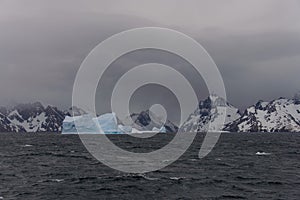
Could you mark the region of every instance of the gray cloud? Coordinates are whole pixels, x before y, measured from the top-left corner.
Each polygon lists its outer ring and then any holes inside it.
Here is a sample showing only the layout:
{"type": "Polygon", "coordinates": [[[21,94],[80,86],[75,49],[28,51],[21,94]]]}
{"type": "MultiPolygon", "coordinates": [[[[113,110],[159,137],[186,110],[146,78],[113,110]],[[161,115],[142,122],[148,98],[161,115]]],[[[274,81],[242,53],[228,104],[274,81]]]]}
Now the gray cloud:
{"type": "MultiPolygon", "coordinates": [[[[102,1],[66,0],[29,0],[25,2],[13,0],[1,0],[0,5],[0,104],[38,100],[64,107],[70,106],[71,102],[72,85],[77,71],[85,56],[100,42],[111,35],[130,28],[149,26],[158,26],[176,29],[193,37],[207,49],[218,66],[223,76],[227,90],[229,101],[241,108],[245,107],[259,99],[270,99],[282,96],[291,96],[300,89],[300,80],[298,76],[300,72],[300,24],[298,23],[300,7],[298,1],[258,0],[241,1],[237,0],[223,1],[127,1],[102,1]]],[[[140,54],[135,56],[130,56],[114,67],[118,71],[126,65],[145,62],[152,59],[165,60],[170,65],[183,69],[187,74],[191,73],[188,66],[171,57],[158,58],[160,55],[145,56],[140,54]]],[[[113,73],[105,78],[113,82],[113,73]]],[[[204,92],[203,86],[199,86],[198,91],[204,92]]],[[[198,79],[190,76],[192,82],[198,79]]],[[[199,93],[200,98],[206,96],[199,93]]]]}

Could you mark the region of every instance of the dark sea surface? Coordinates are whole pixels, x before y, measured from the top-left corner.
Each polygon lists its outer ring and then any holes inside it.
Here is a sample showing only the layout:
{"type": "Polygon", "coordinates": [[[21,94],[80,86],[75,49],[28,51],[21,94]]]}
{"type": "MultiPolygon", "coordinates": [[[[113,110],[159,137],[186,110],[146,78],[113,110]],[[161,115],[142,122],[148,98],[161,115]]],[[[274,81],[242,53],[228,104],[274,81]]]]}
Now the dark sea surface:
{"type": "MultiPolygon", "coordinates": [[[[143,174],[127,174],[111,169],[94,159],[87,151],[77,135],[41,134],[21,134],[1,133],[0,138],[0,199],[44,199],[62,199],[66,200],[89,199],[252,199],[277,199],[288,200],[292,199],[300,200],[300,134],[282,133],[271,134],[263,133],[242,134],[232,133],[223,134],[212,152],[203,159],[197,158],[204,134],[198,134],[193,144],[179,160],[167,167],[159,171],[143,174]],[[255,155],[259,151],[269,153],[268,155],[255,155]]],[[[172,138],[173,134],[161,134],[151,139],[132,139],[128,136],[120,135],[109,136],[113,142],[125,149],[137,152],[143,152],[163,146],[172,138]]]]}

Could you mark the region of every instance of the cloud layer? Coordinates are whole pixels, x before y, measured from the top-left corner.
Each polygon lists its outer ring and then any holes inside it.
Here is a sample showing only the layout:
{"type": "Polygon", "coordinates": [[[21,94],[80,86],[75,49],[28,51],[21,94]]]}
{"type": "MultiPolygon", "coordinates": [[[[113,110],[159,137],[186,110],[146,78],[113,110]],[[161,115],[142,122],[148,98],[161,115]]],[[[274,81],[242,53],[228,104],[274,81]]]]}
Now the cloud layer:
{"type": "MultiPolygon", "coordinates": [[[[0,4],[0,104],[38,100],[68,108],[71,103],[72,85],[77,71],[84,58],[97,44],[113,34],[131,28],[147,26],[157,26],[175,29],[193,37],[205,47],[217,64],[223,76],[227,91],[229,101],[239,107],[244,108],[259,99],[270,99],[282,96],[291,96],[300,89],[300,25],[299,21],[300,13],[300,5],[297,0],[284,1],[278,0],[255,0],[241,1],[237,0],[221,1],[176,1],[172,0],[160,1],[110,1],[60,0],[30,0],[26,1],[2,0],[0,4]]],[[[149,56],[135,55],[122,60],[125,66],[131,63],[140,63],[150,60],[149,56]]],[[[177,59],[166,56],[169,65],[179,64],[177,59]]],[[[180,67],[189,73],[189,66],[183,63],[180,67]]],[[[123,65],[117,62],[114,67],[117,72],[123,65]]],[[[199,91],[203,91],[206,86],[199,86],[199,91]]],[[[154,53],[152,59],[157,59],[158,55],[154,53]]]]}

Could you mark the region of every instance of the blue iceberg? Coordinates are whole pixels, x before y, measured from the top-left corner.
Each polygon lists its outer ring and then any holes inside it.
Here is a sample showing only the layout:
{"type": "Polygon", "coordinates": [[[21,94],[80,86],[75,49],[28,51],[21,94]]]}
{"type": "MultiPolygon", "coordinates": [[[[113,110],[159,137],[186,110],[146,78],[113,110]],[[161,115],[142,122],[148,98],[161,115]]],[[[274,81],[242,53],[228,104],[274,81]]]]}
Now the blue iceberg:
{"type": "Polygon", "coordinates": [[[67,116],[63,122],[63,126],[62,133],[95,133],[99,132],[99,130],[95,123],[94,123],[92,115],[86,114],[88,115],[77,116],[73,117],[69,117],[67,116]]]}
{"type": "Polygon", "coordinates": [[[106,114],[105,114],[93,119],[94,121],[94,122],[104,134],[119,134],[120,132],[118,128],[117,119],[115,113],[108,113],[106,114]]]}
{"type": "Polygon", "coordinates": [[[63,122],[63,126],[62,133],[65,134],[75,134],[80,133],[78,134],[91,133],[96,133],[113,134],[117,134],[125,132],[121,130],[120,130],[118,126],[116,117],[115,113],[108,113],[98,117],[94,118],[91,114],[81,115],[83,116],[66,117],[63,122]]]}
{"type": "MultiPolygon", "coordinates": [[[[118,123],[115,113],[109,113],[101,115],[98,117],[93,117],[93,115],[89,114],[87,114],[79,116],[70,117],[68,116],[64,119],[63,123],[62,134],[126,134],[137,133],[150,132],[148,131],[139,131],[135,129],[130,126],[126,126],[119,124],[118,123]]],[[[151,132],[156,132],[165,133],[166,131],[165,127],[164,126],[160,128],[153,128],[151,132]]]]}
{"type": "Polygon", "coordinates": [[[166,129],[163,125],[160,129],[155,127],[152,129],[153,132],[166,133],[166,129]]]}

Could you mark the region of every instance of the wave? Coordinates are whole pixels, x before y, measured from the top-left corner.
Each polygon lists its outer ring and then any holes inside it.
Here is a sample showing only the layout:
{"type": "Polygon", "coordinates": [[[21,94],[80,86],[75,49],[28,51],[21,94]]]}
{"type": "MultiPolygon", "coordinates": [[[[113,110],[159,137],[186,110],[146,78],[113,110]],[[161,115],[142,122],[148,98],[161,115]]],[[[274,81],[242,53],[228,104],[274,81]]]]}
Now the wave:
{"type": "Polygon", "coordinates": [[[63,179],[44,179],[46,180],[42,180],[38,181],[38,183],[51,182],[57,182],[58,183],[66,181],[63,179]]]}
{"type": "Polygon", "coordinates": [[[168,178],[171,180],[175,180],[178,181],[184,179],[186,177],[172,177],[168,178]]]}
{"type": "Polygon", "coordinates": [[[257,153],[256,151],[256,155],[262,156],[265,155],[271,155],[271,153],[263,152],[258,151],[257,153]]]}

